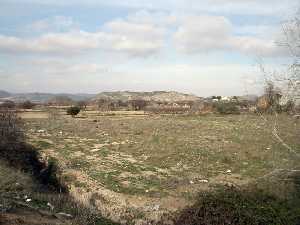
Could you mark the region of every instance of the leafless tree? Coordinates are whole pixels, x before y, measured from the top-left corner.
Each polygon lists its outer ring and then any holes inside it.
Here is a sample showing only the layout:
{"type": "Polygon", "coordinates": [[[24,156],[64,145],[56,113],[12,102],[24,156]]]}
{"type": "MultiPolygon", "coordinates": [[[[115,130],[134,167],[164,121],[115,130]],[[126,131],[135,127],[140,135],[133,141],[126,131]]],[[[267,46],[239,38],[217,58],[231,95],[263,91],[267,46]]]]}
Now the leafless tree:
{"type": "MultiPolygon", "coordinates": [[[[280,87],[281,91],[280,96],[280,105],[295,104],[300,104],[300,10],[295,18],[287,21],[282,24],[283,38],[278,43],[284,52],[288,54],[289,63],[286,66],[286,68],[279,72],[277,71],[267,71],[262,63],[260,64],[260,68],[264,76],[265,84],[265,93],[271,102],[270,103],[278,104],[278,96],[274,96],[275,87],[280,87]]],[[[276,111],[274,114],[272,134],[285,148],[299,156],[296,152],[279,134],[278,121],[277,122],[278,115],[276,111]]],[[[265,117],[261,115],[264,120],[267,121],[265,117]]]]}
{"type": "Polygon", "coordinates": [[[76,107],[77,106],[82,110],[86,110],[88,103],[87,101],[83,100],[79,101],[76,103],[76,107]]]}
{"type": "Polygon", "coordinates": [[[300,97],[300,10],[296,17],[283,23],[282,27],[283,35],[283,39],[277,43],[281,46],[284,51],[287,52],[290,62],[287,66],[286,69],[281,72],[274,72],[268,75],[268,80],[271,80],[276,85],[282,87],[282,101],[285,102],[291,101],[299,103],[300,97]]]}

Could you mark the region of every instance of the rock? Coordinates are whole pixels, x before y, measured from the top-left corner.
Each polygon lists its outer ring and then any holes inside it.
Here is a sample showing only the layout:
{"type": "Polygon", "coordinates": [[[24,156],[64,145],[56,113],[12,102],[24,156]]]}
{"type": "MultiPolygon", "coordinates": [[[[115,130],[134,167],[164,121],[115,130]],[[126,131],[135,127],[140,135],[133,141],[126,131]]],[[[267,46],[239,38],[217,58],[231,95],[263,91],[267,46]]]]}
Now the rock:
{"type": "Polygon", "coordinates": [[[60,213],[56,213],[55,216],[56,217],[61,220],[66,220],[67,219],[68,220],[73,218],[74,217],[70,214],[69,214],[62,212],[58,212],[60,213]]]}
{"type": "Polygon", "coordinates": [[[194,183],[191,179],[190,184],[194,184],[194,183]]]}
{"type": "Polygon", "coordinates": [[[203,179],[198,181],[201,183],[208,183],[209,181],[205,179],[203,179]]]}
{"type": "Polygon", "coordinates": [[[50,203],[48,201],[47,205],[50,209],[52,212],[54,210],[54,206],[50,203]]]}
{"type": "Polygon", "coordinates": [[[160,205],[158,204],[157,204],[153,206],[153,210],[156,211],[158,211],[160,209],[160,205]]]}
{"type": "Polygon", "coordinates": [[[39,133],[44,133],[46,131],[42,129],[41,129],[36,131],[39,133]]]}
{"type": "Polygon", "coordinates": [[[232,172],[229,168],[226,172],[227,173],[231,173],[232,172]]]}
{"type": "Polygon", "coordinates": [[[27,201],[25,202],[31,202],[33,200],[29,198],[25,200],[27,201]]]}
{"type": "Polygon", "coordinates": [[[296,118],[296,120],[300,119],[300,114],[298,115],[299,114],[293,116],[295,120],[296,118]]]}

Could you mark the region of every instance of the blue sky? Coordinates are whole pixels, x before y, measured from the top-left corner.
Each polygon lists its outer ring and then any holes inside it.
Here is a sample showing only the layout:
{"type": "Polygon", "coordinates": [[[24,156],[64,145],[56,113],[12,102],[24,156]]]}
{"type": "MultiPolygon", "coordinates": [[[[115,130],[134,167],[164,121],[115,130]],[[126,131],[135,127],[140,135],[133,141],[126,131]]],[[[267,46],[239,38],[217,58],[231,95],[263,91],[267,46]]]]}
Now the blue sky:
{"type": "Polygon", "coordinates": [[[77,93],[82,92],[93,93],[117,90],[147,91],[158,90],[173,90],[205,96],[214,95],[238,95],[260,92],[260,73],[256,65],[257,61],[263,59],[270,67],[279,65],[287,60],[286,50],[276,44],[282,38],[281,24],[294,15],[299,6],[296,0],[281,1],[277,0],[164,0],[124,0],[120,1],[88,0],[84,1],[74,0],[0,0],[0,89],[15,92],[64,92],[77,93]]]}

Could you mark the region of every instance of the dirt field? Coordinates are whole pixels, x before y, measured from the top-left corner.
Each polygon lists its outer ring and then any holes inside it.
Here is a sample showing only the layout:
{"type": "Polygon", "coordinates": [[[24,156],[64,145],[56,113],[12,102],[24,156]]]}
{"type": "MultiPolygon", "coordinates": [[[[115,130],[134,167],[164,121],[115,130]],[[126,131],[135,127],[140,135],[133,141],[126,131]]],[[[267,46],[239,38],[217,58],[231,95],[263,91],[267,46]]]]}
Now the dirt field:
{"type": "MultiPolygon", "coordinates": [[[[183,116],[167,115],[163,116],[128,113],[109,113],[85,112],[74,119],[63,112],[36,112],[37,116],[33,116],[35,112],[30,112],[30,116],[22,116],[26,122],[26,132],[30,143],[40,149],[47,158],[52,158],[57,161],[63,171],[64,180],[69,184],[71,192],[76,198],[84,203],[101,211],[103,215],[121,222],[130,221],[137,224],[143,224],[143,221],[156,220],[164,213],[177,210],[193,203],[194,197],[202,190],[208,190],[224,184],[242,185],[278,169],[300,168],[299,162],[294,153],[288,150],[276,140],[272,134],[274,117],[270,116],[264,119],[257,115],[245,115],[223,116],[214,115],[202,116],[183,116]]],[[[290,145],[293,150],[300,152],[300,122],[286,115],[278,117],[278,131],[283,140],[290,145]]]]}

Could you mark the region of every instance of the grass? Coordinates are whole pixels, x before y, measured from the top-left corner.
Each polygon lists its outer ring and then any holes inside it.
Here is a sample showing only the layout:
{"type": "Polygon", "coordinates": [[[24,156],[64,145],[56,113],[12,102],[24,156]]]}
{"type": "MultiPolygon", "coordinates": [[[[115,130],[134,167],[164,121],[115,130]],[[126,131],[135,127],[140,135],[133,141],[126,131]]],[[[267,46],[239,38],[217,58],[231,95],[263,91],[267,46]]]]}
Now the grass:
{"type": "MultiPolygon", "coordinates": [[[[60,212],[71,214],[73,216],[72,220],[66,221],[59,221],[59,224],[66,225],[80,225],[84,224],[89,225],[117,225],[117,223],[112,222],[112,221],[104,218],[94,211],[89,208],[87,208],[80,203],[74,201],[74,199],[66,193],[58,193],[47,190],[46,192],[44,188],[30,173],[25,173],[16,169],[17,168],[11,166],[1,159],[0,160],[0,215],[5,212],[7,216],[14,215],[15,218],[21,210],[23,213],[26,212],[28,217],[35,216],[35,211],[31,210],[34,208],[40,212],[48,211],[53,214],[60,212]],[[54,207],[54,211],[50,211],[48,203],[51,203],[54,207]],[[23,204],[20,210],[20,202],[28,206],[25,208],[23,204]],[[32,200],[29,202],[24,201],[28,198],[32,200]]],[[[36,216],[36,224],[45,224],[50,225],[58,224],[57,219],[46,219],[38,214],[36,216]]],[[[20,216],[19,223],[31,225],[31,222],[30,222],[20,216]]],[[[0,223],[6,224],[0,217],[0,223]]],[[[6,223],[10,224],[14,223],[14,219],[13,220],[6,223]]]]}
{"type": "MultiPolygon", "coordinates": [[[[85,119],[60,116],[54,120],[26,119],[27,133],[30,141],[40,149],[49,149],[43,153],[57,159],[63,171],[71,170],[83,175],[73,177],[68,183],[78,188],[93,190],[100,186],[116,193],[130,206],[136,204],[135,200],[141,197],[144,204],[158,199],[181,198],[189,201],[193,199],[197,190],[212,190],[218,185],[228,183],[242,185],[252,181],[276,169],[299,169],[299,161],[297,157],[286,149],[275,140],[271,132],[272,128],[272,117],[267,117],[267,122],[257,115],[235,115],[219,116],[215,115],[205,116],[145,116],[123,115],[116,114],[112,117],[98,115],[87,111],[85,119]],[[45,139],[33,130],[43,129],[47,131],[47,140],[44,144],[45,139]],[[209,180],[208,184],[199,182],[204,179],[209,180]],[[54,143],[49,146],[45,143],[54,143]]],[[[300,141],[299,137],[300,127],[288,115],[281,115],[278,119],[278,124],[281,137],[299,153],[300,141]]],[[[171,200],[166,206],[171,205],[171,200]]]]}
{"type": "MultiPolygon", "coordinates": [[[[180,212],[175,220],[175,225],[182,225],[180,224],[191,225],[195,224],[204,225],[219,225],[223,224],[240,225],[283,225],[298,224],[300,220],[300,202],[299,189],[295,192],[294,198],[284,199],[278,197],[278,196],[267,193],[264,189],[250,188],[252,189],[247,188],[239,189],[232,187],[228,187],[226,188],[222,187],[210,192],[200,193],[195,204],[180,212]]],[[[299,183],[299,173],[296,178],[299,183]]]]}

